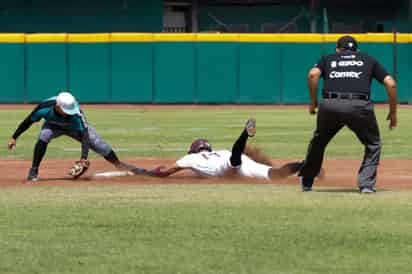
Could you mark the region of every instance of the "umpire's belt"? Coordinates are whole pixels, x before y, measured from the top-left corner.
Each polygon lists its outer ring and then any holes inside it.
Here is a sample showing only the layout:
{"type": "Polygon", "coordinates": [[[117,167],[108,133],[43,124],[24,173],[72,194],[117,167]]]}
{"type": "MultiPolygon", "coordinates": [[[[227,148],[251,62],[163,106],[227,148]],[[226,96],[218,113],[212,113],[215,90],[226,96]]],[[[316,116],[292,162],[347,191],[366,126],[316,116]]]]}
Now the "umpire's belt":
{"type": "Polygon", "coordinates": [[[354,93],[348,93],[330,92],[323,92],[323,98],[328,99],[346,99],[365,100],[369,100],[369,96],[364,94],[354,93]]]}

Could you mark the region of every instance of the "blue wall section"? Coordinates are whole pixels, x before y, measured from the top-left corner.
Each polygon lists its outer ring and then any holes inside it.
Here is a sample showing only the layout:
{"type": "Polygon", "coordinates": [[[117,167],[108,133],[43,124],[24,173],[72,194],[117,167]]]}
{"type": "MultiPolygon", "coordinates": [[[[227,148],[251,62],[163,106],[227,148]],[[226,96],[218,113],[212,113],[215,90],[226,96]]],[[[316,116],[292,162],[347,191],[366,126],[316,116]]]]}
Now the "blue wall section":
{"type": "Polygon", "coordinates": [[[274,44],[262,44],[246,43],[239,45],[239,102],[242,103],[268,103],[267,104],[280,102],[281,96],[281,68],[280,45],[274,44]]]}
{"type": "Polygon", "coordinates": [[[69,43],[69,88],[80,102],[110,102],[111,96],[110,80],[111,82],[110,67],[111,64],[109,59],[110,49],[108,43],[97,43],[93,44],[85,43],[69,43]]]}
{"type": "Polygon", "coordinates": [[[307,86],[307,74],[308,72],[318,60],[322,54],[322,44],[314,43],[302,44],[292,43],[282,44],[281,53],[281,62],[282,96],[281,101],[284,103],[291,103],[296,104],[309,101],[309,96],[307,86]]]}
{"type": "Polygon", "coordinates": [[[154,103],[193,103],[195,98],[195,51],[193,43],[168,43],[155,43],[154,72],[154,103]]]}
{"type": "MultiPolygon", "coordinates": [[[[0,42],[0,78],[3,88],[0,94],[0,102],[9,103],[37,102],[57,94],[59,90],[68,89],[83,103],[169,103],[254,104],[300,104],[309,102],[307,86],[307,73],[321,56],[335,51],[335,42],[314,42],[309,39],[302,42],[283,42],[283,38],[264,41],[267,37],[259,36],[259,42],[239,42],[234,35],[229,38],[235,41],[225,40],[209,41],[211,36],[201,36],[202,41],[190,40],[178,41],[182,36],[175,40],[164,42],[171,37],[159,34],[154,38],[149,35],[139,36],[141,41],[118,42],[111,40],[111,35],[107,34],[102,36],[90,36],[101,40],[97,42],[84,42],[84,36],[69,35],[69,39],[58,42],[44,42],[40,36],[36,36],[36,43],[26,42],[0,42]]],[[[388,41],[360,42],[360,50],[374,56],[391,74],[396,72],[399,89],[399,101],[405,103],[412,102],[411,68],[412,64],[412,43],[405,42],[405,36],[403,42],[396,45],[388,41]]],[[[375,81],[372,88],[372,98],[374,102],[387,102],[387,96],[384,87],[375,81]]]]}
{"type": "Polygon", "coordinates": [[[111,47],[112,58],[111,77],[111,102],[118,103],[152,103],[153,77],[153,47],[151,43],[113,43],[111,47]]]}
{"type": "Polygon", "coordinates": [[[56,95],[56,91],[60,90],[64,90],[68,88],[67,75],[66,49],[67,43],[50,43],[46,44],[28,43],[26,47],[27,56],[26,61],[27,100],[29,102],[36,102],[56,95]]]}
{"type": "Polygon", "coordinates": [[[197,80],[198,100],[199,103],[236,103],[238,100],[238,50],[236,43],[198,43],[197,48],[198,57],[197,64],[197,70],[198,76],[197,80]]]}
{"type": "Polygon", "coordinates": [[[397,62],[396,73],[396,77],[398,88],[398,97],[400,102],[408,103],[412,103],[411,77],[412,51],[411,53],[412,48],[410,44],[398,44],[396,47],[396,58],[397,62]]]}
{"type": "Polygon", "coordinates": [[[25,61],[24,44],[21,43],[11,44],[0,44],[0,79],[1,85],[0,98],[0,102],[9,103],[19,102],[21,103],[26,101],[24,92],[25,88],[24,83],[25,83],[24,64],[25,61]]]}

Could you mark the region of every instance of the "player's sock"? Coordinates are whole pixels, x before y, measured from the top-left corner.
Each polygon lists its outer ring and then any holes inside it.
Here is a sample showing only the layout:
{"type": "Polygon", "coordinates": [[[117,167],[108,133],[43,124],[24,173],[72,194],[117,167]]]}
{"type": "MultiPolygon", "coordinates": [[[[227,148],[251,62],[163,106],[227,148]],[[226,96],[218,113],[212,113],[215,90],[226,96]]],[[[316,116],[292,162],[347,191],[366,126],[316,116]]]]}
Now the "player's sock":
{"type": "Polygon", "coordinates": [[[47,149],[48,143],[45,142],[39,139],[36,144],[34,149],[32,165],[32,168],[38,168],[44,156],[47,149]]]}
{"type": "Polygon", "coordinates": [[[111,150],[109,154],[106,156],[104,158],[111,163],[117,168],[119,169],[133,172],[135,174],[146,174],[147,172],[147,170],[146,169],[137,167],[131,164],[126,163],[119,160],[117,156],[113,150],[111,150]]]}
{"type": "Polygon", "coordinates": [[[120,161],[117,156],[113,150],[111,150],[109,154],[103,157],[105,158],[105,159],[111,163],[116,166],[120,164],[120,161]]]}
{"type": "Polygon", "coordinates": [[[239,137],[234,144],[232,148],[232,153],[230,158],[230,162],[233,167],[236,167],[241,165],[241,156],[243,153],[249,136],[246,130],[246,128],[239,137]]]}
{"type": "Polygon", "coordinates": [[[145,169],[141,168],[139,168],[131,164],[129,164],[121,161],[115,166],[119,169],[123,170],[130,171],[136,174],[142,174],[145,169]]]}

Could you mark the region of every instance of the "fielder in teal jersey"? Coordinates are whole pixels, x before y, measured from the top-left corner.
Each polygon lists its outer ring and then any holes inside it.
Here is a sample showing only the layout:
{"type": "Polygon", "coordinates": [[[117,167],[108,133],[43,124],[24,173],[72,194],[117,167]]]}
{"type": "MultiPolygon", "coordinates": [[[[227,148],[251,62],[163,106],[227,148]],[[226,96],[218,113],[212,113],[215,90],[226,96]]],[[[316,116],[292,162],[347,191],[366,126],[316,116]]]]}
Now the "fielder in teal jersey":
{"type": "Polygon", "coordinates": [[[13,149],[16,145],[16,141],[20,135],[24,132],[34,123],[44,119],[45,121],[40,132],[38,141],[35,146],[32,164],[27,179],[29,181],[37,181],[39,168],[41,162],[49,144],[52,139],[65,135],[77,140],[81,143],[81,155],[79,163],[87,169],[89,164],[88,159],[88,154],[90,148],[111,163],[118,169],[132,171],[137,174],[145,174],[145,170],[120,161],[110,145],[105,142],[97,133],[95,129],[88,124],[84,114],[75,98],[69,92],[60,92],[57,97],[53,97],[46,100],[37,105],[35,109],[23,120],[14,133],[8,144],[9,149],[13,149]]]}

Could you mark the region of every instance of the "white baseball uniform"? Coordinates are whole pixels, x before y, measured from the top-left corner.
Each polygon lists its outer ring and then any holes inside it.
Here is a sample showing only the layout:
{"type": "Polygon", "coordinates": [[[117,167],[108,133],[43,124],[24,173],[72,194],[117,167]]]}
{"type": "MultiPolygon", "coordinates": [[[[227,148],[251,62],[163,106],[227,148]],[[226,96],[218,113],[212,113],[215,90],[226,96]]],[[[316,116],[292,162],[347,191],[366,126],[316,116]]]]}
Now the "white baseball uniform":
{"type": "Polygon", "coordinates": [[[221,150],[209,152],[205,151],[189,154],[179,159],[176,163],[178,167],[185,168],[189,168],[199,175],[207,177],[221,177],[226,175],[229,171],[234,170],[240,175],[248,177],[263,179],[269,179],[269,170],[273,167],[262,164],[256,162],[247,156],[242,154],[241,158],[242,162],[240,166],[236,167],[233,167],[230,162],[231,152],[227,150],[221,150]]]}

